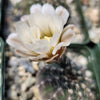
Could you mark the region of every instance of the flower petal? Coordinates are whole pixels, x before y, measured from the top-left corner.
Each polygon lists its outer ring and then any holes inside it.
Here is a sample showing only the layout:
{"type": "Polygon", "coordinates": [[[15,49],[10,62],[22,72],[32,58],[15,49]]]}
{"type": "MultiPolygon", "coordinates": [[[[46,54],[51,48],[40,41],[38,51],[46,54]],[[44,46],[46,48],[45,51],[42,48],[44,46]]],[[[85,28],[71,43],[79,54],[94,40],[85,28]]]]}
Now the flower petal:
{"type": "Polygon", "coordinates": [[[56,9],[56,11],[57,15],[61,17],[63,24],[64,25],[65,25],[68,19],[69,15],[69,14],[68,10],[61,6],[58,6],[56,9]]]}
{"type": "Polygon", "coordinates": [[[34,25],[33,27],[30,27],[30,34],[32,42],[34,43],[38,40],[40,40],[40,37],[41,35],[40,31],[38,27],[34,25]]]}
{"type": "Polygon", "coordinates": [[[60,33],[62,32],[63,28],[62,20],[57,16],[55,16],[57,15],[53,16],[51,21],[49,22],[51,22],[50,26],[52,31],[53,25],[55,28],[55,32],[53,34],[57,31],[60,33]]]}
{"type": "Polygon", "coordinates": [[[41,34],[45,35],[46,33],[48,36],[49,32],[48,34],[49,30],[49,26],[48,28],[50,20],[49,17],[45,16],[44,15],[40,13],[35,13],[37,14],[31,14],[29,17],[29,22],[30,26],[32,26],[36,25],[38,28],[39,26],[39,28],[41,32],[41,34]]]}
{"type": "Polygon", "coordinates": [[[31,30],[32,33],[34,37],[34,38],[39,39],[40,39],[40,31],[38,27],[34,25],[32,28],[29,28],[34,30],[31,30]]]}
{"type": "Polygon", "coordinates": [[[41,12],[42,6],[39,4],[35,4],[31,6],[30,9],[30,13],[32,13],[41,12]]]}
{"type": "Polygon", "coordinates": [[[18,35],[18,36],[23,42],[27,43],[32,42],[31,40],[30,33],[28,25],[24,22],[22,21],[18,21],[20,22],[17,22],[15,26],[16,32],[18,35]]]}
{"type": "Polygon", "coordinates": [[[41,54],[45,54],[49,52],[50,52],[50,45],[48,41],[49,40],[42,39],[38,41],[36,41],[36,43],[30,45],[29,48],[36,53],[41,54]]]}
{"type": "Polygon", "coordinates": [[[8,44],[17,49],[27,51],[27,50],[22,42],[23,41],[20,41],[17,35],[18,34],[12,33],[8,36],[8,37],[6,41],[8,44]]]}
{"type": "Polygon", "coordinates": [[[47,3],[43,5],[42,9],[42,13],[46,15],[49,14],[53,15],[55,12],[55,11],[52,5],[47,3]]]}
{"type": "Polygon", "coordinates": [[[17,49],[17,51],[20,51],[22,55],[23,54],[30,55],[30,56],[34,55],[38,55],[36,53],[32,51],[28,48],[27,49],[27,45],[25,44],[20,40],[19,39],[17,35],[18,34],[13,33],[9,35],[6,41],[7,41],[8,44],[17,49]]]}
{"type": "Polygon", "coordinates": [[[63,46],[68,46],[71,42],[73,39],[75,35],[75,33],[72,29],[68,29],[68,30],[64,32],[61,38],[61,42],[64,42],[63,46]]]}
{"type": "Polygon", "coordinates": [[[57,16],[44,15],[41,13],[37,13],[35,14],[31,14],[29,17],[29,22],[30,26],[34,26],[34,25],[38,26],[41,32],[42,36],[46,36],[44,35],[49,36],[50,36],[56,32],[57,29],[59,33],[62,31],[63,27],[61,19],[58,19],[60,18],[56,15],[57,16]]]}
{"type": "Polygon", "coordinates": [[[63,33],[69,29],[72,29],[73,30],[75,26],[73,24],[69,24],[71,25],[67,25],[63,30],[63,33]]]}
{"type": "Polygon", "coordinates": [[[61,34],[57,32],[53,35],[53,38],[52,36],[50,42],[51,46],[55,47],[59,41],[61,34]]]}
{"type": "Polygon", "coordinates": [[[28,52],[21,50],[15,50],[16,54],[23,57],[28,57],[37,56],[38,54],[31,53],[27,51],[28,52]]]}
{"type": "Polygon", "coordinates": [[[57,45],[54,49],[52,53],[54,56],[58,50],[63,46],[64,42],[62,42],[58,44],[57,45]]]}
{"type": "Polygon", "coordinates": [[[41,60],[42,59],[43,61],[44,58],[48,58],[48,55],[42,54],[39,55],[31,57],[28,58],[33,61],[41,60]]]}
{"type": "Polygon", "coordinates": [[[55,57],[56,58],[60,55],[58,54],[55,55],[51,57],[51,58],[46,60],[47,64],[49,62],[54,62],[55,61],[55,57]]]}

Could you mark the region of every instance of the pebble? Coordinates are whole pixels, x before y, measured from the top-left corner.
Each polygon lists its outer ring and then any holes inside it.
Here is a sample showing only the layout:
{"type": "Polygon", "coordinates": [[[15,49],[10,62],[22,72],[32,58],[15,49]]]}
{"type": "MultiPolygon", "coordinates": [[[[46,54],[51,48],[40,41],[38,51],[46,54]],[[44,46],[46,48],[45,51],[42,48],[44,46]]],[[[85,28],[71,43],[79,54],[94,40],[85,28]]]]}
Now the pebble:
{"type": "Polygon", "coordinates": [[[91,2],[90,1],[92,0],[81,0],[83,4],[88,6],[88,4],[89,6],[91,2]]]}
{"type": "Polygon", "coordinates": [[[37,80],[33,77],[28,77],[22,85],[21,87],[21,91],[26,91],[26,89],[32,86],[36,81],[37,80]]]}
{"type": "Polygon", "coordinates": [[[66,4],[70,6],[70,4],[75,0],[66,0],[66,4]]]}
{"type": "Polygon", "coordinates": [[[32,98],[34,95],[32,90],[28,90],[30,91],[22,92],[21,95],[22,99],[23,97],[23,100],[27,100],[32,98]]]}
{"type": "Polygon", "coordinates": [[[96,27],[94,25],[89,31],[89,36],[92,42],[97,43],[99,43],[100,39],[100,27],[96,27]]]}
{"type": "Polygon", "coordinates": [[[32,74],[36,72],[35,71],[33,67],[31,62],[25,59],[21,59],[20,65],[24,67],[25,71],[32,73],[32,74]]]}
{"type": "Polygon", "coordinates": [[[81,98],[82,96],[82,92],[78,92],[78,94],[81,98]]]}
{"type": "Polygon", "coordinates": [[[95,7],[89,9],[85,12],[85,16],[89,18],[95,26],[96,25],[98,24],[100,19],[99,18],[99,9],[97,8],[93,8],[95,7]]]}
{"type": "Polygon", "coordinates": [[[12,66],[17,67],[19,64],[19,59],[17,57],[13,56],[12,56],[9,61],[9,65],[12,66]]]}
{"type": "Polygon", "coordinates": [[[37,72],[39,69],[38,62],[32,62],[33,69],[34,68],[37,72]]]}
{"type": "Polygon", "coordinates": [[[42,100],[42,99],[40,95],[39,90],[37,86],[34,86],[33,89],[34,94],[36,98],[36,100],[42,100]]]}
{"type": "Polygon", "coordinates": [[[68,89],[68,93],[71,94],[73,94],[73,90],[72,89],[68,89]]]}
{"type": "Polygon", "coordinates": [[[88,70],[85,72],[86,77],[87,76],[88,77],[92,77],[92,72],[88,70]]]}
{"type": "Polygon", "coordinates": [[[14,90],[10,90],[9,88],[8,93],[9,94],[7,94],[9,98],[14,100],[18,100],[17,92],[14,90]]]}
{"type": "Polygon", "coordinates": [[[86,85],[82,83],[81,86],[84,90],[86,87],[86,85]]]}
{"type": "Polygon", "coordinates": [[[74,63],[75,61],[76,64],[82,66],[80,65],[84,66],[84,69],[86,65],[87,67],[88,62],[86,57],[77,53],[68,51],[66,54],[66,56],[70,58],[71,60],[72,58],[74,63]],[[73,58],[74,58],[75,59],[73,59],[73,58]]]}
{"type": "Polygon", "coordinates": [[[73,100],[71,96],[69,96],[67,100],[73,100]]]}

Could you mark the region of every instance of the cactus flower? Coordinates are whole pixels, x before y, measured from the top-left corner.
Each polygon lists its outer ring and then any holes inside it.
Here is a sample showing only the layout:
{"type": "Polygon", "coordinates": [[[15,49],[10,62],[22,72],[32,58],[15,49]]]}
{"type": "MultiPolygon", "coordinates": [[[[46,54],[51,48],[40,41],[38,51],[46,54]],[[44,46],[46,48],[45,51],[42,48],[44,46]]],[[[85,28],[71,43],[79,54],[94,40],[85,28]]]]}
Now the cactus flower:
{"type": "Polygon", "coordinates": [[[17,54],[18,54],[23,57],[25,57],[33,61],[43,61],[50,62],[54,61],[60,57],[63,53],[65,49],[64,48],[70,44],[75,34],[75,33],[73,30],[73,25],[67,25],[65,28],[64,25],[66,24],[69,17],[69,13],[68,10],[61,6],[58,6],[55,10],[51,4],[49,4],[47,3],[42,6],[39,4],[35,4],[31,6],[30,11],[30,13],[31,14],[22,16],[20,21],[15,24],[15,32],[10,34],[7,39],[7,43],[11,46],[15,48],[17,54]]]}

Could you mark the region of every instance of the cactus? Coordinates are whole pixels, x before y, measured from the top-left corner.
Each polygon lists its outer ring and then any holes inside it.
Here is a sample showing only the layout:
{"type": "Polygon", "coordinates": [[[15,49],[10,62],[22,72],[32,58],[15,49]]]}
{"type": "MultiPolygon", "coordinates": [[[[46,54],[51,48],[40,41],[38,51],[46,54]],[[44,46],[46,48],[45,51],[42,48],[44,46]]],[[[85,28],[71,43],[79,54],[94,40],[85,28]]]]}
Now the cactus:
{"type": "Polygon", "coordinates": [[[49,64],[42,68],[39,72],[37,76],[37,86],[39,90],[39,92],[42,98],[42,100],[95,100],[95,84],[92,78],[92,77],[85,75],[85,73],[87,70],[87,69],[81,66],[77,66],[73,61],[66,57],[63,57],[62,61],[61,62],[61,63],[59,62],[51,64],[49,64]]]}

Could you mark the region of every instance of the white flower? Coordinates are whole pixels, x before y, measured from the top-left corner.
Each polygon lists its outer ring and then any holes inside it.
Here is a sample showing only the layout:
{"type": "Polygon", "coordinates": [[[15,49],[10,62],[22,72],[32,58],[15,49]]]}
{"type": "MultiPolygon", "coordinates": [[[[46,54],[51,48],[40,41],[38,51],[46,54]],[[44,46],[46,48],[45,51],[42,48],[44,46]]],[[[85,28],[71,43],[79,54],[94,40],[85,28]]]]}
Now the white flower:
{"type": "Polygon", "coordinates": [[[66,45],[67,47],[71,42],[75,34],[75,33],[73,30],[73,25],[69,25],[64,28],[64,26],[66,23],[68,19],[69,15],[69,13],[64,7],[60,6],[59,6],[55,9],[54,10],[53,6],[47,3],[42,6],[38,4],[35,4],[31,6],[30,11],[31,14],[30,15],[26,15],[21,18],[21,21],[17,22],[15,26],[15,32],[11,34],[10,35],[7,40],[7,43],[15,48],[17,53],[22,56],[34,61],[38,61],[43,60],[47,62],[50,62],[60,57],[62,54],[66,45]]]}

